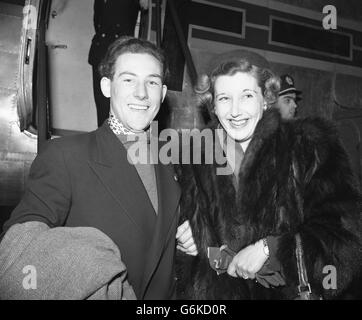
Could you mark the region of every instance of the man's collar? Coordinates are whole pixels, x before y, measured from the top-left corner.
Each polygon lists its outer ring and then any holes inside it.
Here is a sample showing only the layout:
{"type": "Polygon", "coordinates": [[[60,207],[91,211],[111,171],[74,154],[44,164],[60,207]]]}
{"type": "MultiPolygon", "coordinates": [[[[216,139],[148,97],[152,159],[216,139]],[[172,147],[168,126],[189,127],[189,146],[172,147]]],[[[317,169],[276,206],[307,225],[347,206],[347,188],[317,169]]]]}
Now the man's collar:
{"type": "Polygon", "coordinates": [[[115,135],[119,135],[121,134],[125,135],[134,134],[131,130],[127,129],[111,112],[108,119],[108,122],[109,126],[115,135]]]}
{"type": "Polygon", "coordinates": [[[109,126],[112,131],[120,140],[123,144],[133,143],[134,142],[139,140],[140,139],[146,139],[148,144],[150,141],[150,129],[140,133],[135,133],[130,130],[123,125],[111,112],[110,115],[107,121],[109,126]],[[130,137],[133,135],[135,137],[130,137]]]}

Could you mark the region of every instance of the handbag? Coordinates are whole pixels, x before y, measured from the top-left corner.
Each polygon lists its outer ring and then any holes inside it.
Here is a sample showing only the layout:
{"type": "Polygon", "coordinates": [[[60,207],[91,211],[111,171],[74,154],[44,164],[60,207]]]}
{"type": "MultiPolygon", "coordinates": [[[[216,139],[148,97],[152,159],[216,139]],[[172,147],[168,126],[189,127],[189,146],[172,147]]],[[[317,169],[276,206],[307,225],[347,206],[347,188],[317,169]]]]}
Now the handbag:
{"type": "Polygon", "coordinates": [[[322,300],[322,297],[317,295],[316,294],[312,292],[310,284],[308,281],[308,278],[304,259],[304,255],[303,250],[301,238],[299,233],[298,232],[295,236],[296,244],[295,254],[296,254],[298,274],[299,284],[297,288],[298,290],[298,296],[293,300],[322,300]]]}
{"type": "MultiPolygon", "coordinates": [[[[293,300],[322,300],[322,297],[317,295],[313,293],[308,279],[306,267],[304,259],[304,255],[301,237],[299,233],[296,233],[295,236],[296,245],[295,252],[297,263],[297,267],[299,283],[297,287],[298,291],[298,295],[293,300]]],[[[304,212],[303,199],[301,196],[303,193],[301,189],[300,176],[297,163],[293,155],[293,161],[292,166],[294,177],[294,181],[295,189],[300,191],[296,193],[296,197],[298,209],[303,222],[304,218],[304,212]]],[[[307,172],[306,175],[305,181],[309,182],[316,169],[316,164],[312,169],[307,172]]]]}

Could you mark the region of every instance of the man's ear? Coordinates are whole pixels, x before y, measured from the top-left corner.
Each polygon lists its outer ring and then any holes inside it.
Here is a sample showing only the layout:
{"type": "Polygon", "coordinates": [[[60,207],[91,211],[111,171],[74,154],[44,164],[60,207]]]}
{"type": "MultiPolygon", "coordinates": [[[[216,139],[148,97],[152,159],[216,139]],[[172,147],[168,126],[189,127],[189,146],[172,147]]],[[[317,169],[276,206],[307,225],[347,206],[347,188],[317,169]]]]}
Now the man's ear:
{"type": "Polygon", "coordinates": [[[164,85],[162,87],[162,103],[164,101],[167,91],[167,87],[168,86],[164,85]]]}
{"type": "Polygon", "coordinates": [[[110,79],[106,77],[102,77],[102,78],[100,82],[101,90],[103,94],[106,98],[110,98],[111,94],[111,81],[110,79]]]}

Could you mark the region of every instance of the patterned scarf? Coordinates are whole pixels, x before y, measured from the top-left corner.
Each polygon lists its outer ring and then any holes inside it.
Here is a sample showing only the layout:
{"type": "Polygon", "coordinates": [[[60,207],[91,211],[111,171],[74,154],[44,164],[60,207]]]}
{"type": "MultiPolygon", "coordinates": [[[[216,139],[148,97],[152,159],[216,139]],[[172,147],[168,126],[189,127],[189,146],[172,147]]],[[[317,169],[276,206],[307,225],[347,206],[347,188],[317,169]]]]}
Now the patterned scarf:
{"type": "Polygon", "coordinates": [[[124,135],[135,134],[135,133],[125,127],[111,112],[110,115],[108,119],[108,123],[112,131],[117,135],[123,134],[124,135]]]}
{"type": "MultiPolygon", "coordinates": [[[[108,119],[108,123],[110,127],[114,134],[118,136],[137,135],[138,137],[139,138],[145,134],[146,138],[147,143],[150,143],[150,128],[148,128],[145,132],[139,133],[135,133],[125,127],[121,122],[114,114],[110,113],[110,115],[108,119]]],[[[122,138],[121,141],[125,143],[126,142],[130,142],[126,140],[128,139],[122,138]]],[[[132,142],[136,141],[132,139],[131,142],[132,142]]]]}

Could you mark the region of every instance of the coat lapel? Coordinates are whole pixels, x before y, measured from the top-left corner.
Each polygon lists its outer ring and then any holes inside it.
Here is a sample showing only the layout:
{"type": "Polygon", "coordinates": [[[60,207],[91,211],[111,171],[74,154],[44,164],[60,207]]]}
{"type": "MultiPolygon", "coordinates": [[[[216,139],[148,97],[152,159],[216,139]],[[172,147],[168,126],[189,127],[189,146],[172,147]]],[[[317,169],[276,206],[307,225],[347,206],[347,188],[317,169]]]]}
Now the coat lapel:
{"type": "Polygon", "coordinates": [[[102,127],[97,130],[95,135],[96,145],[92,152],[91,158],[93,159],[89,164],[92,169],[118,204],[121,209],[134,224],[141,237],[148,240],[150,244],[149,248],[145,254],[147,255],[141,287],[141,297],[143,297],[146,291],[150,280],[161,258],[167,240],[170,236],[175,237],[169,234],[172,229],[171,227],[178,216],[177,211],[180,195],[180,189],[178,184],[175,180],[174,171],[172,165],[155,164],[155,173],[157,186],[158,202],[158,213],[156,216],[151,202],[135,167],[130,164],[127,159],[127,152],[123,145],[113,133],[106,123],[102,127]]]}
{"type": "Polygon", "coordinates": [[[270,109],[265,111],[262,118],[258,123],[256,127],[254,132],[253,137],[245,153],[244,158],[240,170],[239,179],[246,172],[248,171],[255,161],[255,157],[258,153],[260,149],[264,144],[265,140],[269,139],[275,133],[279,126],[281,119],[279,111],[275,109],[270,109]]]}
{"type": "Polygon", "coordinates": [[[173,224],[174,220],[178,218],[177,209],[180,197],[180,189],[178,184],[175,180],[175,176],[172,165],[155,164],[155,169],[158,194],[158,214],[151,244],[150,249],[147,255],[145,270],[141,290],[143,298],[151,278],[160,260],[168,238],[171,236],[170,241],[173,241],[175,236],[168,234],[174,229],[170,228],[173,224]]]}
{"type": "Polygon", "coordinates": [[[113,133],[106,123],[97,130],[95,135],[96,145],[93,150],[92,159],[89,164],[92,169],[101,181],[107,190],[112,196],[120,207],[125,215],[131,220],[142,237],[148,237],[152,236],[152,230],[154,226],[156,217],[155,216],[153,207],[135,167],[128,162],[127,157],[127,152],[123,145],[113,133]]]}

